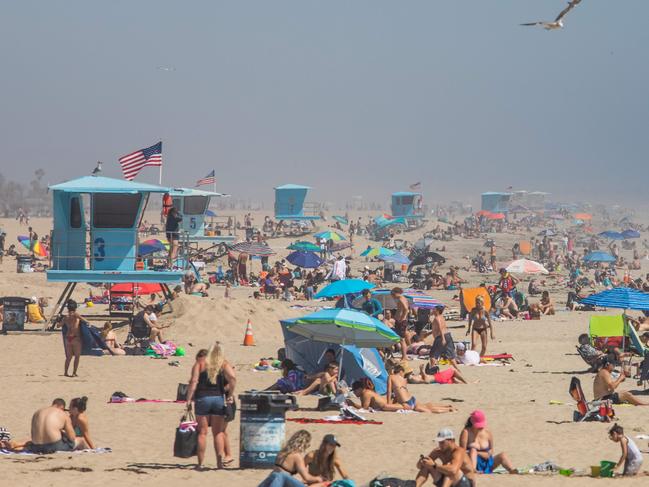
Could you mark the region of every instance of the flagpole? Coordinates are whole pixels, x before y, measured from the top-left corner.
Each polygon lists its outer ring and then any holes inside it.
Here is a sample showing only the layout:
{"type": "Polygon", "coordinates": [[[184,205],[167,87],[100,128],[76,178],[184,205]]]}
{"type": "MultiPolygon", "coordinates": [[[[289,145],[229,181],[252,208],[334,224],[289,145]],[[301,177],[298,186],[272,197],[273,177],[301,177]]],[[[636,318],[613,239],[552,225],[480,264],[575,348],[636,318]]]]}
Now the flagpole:
{"type": "Polygon", "coordinates": [[[216,184],[215,173],[215,169],[213,169],[214,178],[213,183],[213,192],[216,193],[216,184]]]}
{"type": "Polygon", "coordinates": [[[159,185],[162,185],[162,162],[159,167],[159,185]]]}

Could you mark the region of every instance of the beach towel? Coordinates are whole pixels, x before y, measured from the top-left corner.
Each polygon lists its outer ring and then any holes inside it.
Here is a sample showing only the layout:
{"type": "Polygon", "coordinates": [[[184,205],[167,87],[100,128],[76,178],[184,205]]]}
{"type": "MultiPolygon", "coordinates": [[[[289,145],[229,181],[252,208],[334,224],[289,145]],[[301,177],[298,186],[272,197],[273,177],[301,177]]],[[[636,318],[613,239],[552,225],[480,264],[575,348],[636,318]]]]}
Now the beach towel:
{"type": "Polygon", "coordinates": [[[286,421],[295,422],[301,424],[353,424],[360,425],[364,424],[379,425],[383,424],[382,422],[373,420],[365,420],[365,421],[349,419],[345,419],[338,416],[329,417],[321,418],[320,419],[314,418],[287,418],[286,421]]]}
{"type": "Polygon", "coordinates": [[[172,356],[176,353],[177,345],[170,341],[167,341],[163,343],[150,343],[149,348],[147,351],[147,355],[152,353],[148,350],[151,350],[154,355],[158,357],[167,357],[172,356]]]}

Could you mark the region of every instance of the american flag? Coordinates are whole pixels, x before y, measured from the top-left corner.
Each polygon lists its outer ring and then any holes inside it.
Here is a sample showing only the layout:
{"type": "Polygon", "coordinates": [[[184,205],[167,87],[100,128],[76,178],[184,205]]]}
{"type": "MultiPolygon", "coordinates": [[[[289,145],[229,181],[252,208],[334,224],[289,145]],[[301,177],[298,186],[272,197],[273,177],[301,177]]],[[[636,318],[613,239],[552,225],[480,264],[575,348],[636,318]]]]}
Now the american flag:
{"type": "Polygon", "coordinates": [[[162,166],[162,142],[158,142],[158,143],[150,147],[131,153],[120,158],[118,160],[122,168],[124,178],[130,181],[134,179],[144,166],[162,166]]]}
{"type": "Polygon", "coordinates": [[[411,191],[417,191],[421,190],[422,184],[421,182],[416,182],[418,183],[411,184],[409,187],[411,191]]]}
{"type": "Polygon", "coordinates": [[[215,183],[215,170],[213,170],[203,178],[197,180],[196,184],[197,188],[199,186],[213,184],[215,183]]]}

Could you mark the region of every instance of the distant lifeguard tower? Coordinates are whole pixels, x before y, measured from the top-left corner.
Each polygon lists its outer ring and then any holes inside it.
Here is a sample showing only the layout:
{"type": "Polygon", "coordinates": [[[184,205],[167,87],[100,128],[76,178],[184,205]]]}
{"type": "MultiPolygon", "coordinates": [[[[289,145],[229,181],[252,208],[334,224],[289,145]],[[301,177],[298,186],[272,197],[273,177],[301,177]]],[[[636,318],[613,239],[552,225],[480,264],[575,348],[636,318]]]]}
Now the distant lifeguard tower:
{"type": "Polygon", "coordinates": [[[481,210],[493,213],[503,213],[507,214],[509,210],[509,203],[513,193],[503,192],[486,192],[481,194],[481,210]]]}
{"type": "Polygon", "coordinates": [[[236,222],[232,219],[230,228],[208,228],[207,218],[215,218],[209,216],[209,206],[211,198],[229,196],[219,193],[206,191],[190,188],[174,188],[169,193],[172,198],[173,205],[183,217],[181,224],[181,232],[185,233],[189,242],[207,243],[209,244],[232,243],[236,242],[235,227],[236,222]],[[223,231],[228,233],[223,235],[223,231]]]}
{"type": "Polygon", "coordinates": [[[395,218],[401,218],[405,219],[408,228],[414,228],[421,227],[424,223],[423,197],[421,193],[415,192],[396,192],[391,195],[391,216],[395,218]]]}
{"type": "Polygon", "coordinates": [[[46,274],[49,282],[67,282],[66,287],[57,304],[60,313],[78,283],[90,283],[153,282],[162,284],[168,293],[167,285],[181,281],[184,269],[170,270],[146,269],[138,254],[139,239],[138,231],[150,194],[170,192],[171,188],[99,176],[86,176],[50,187],[53,199],[53,228],[50,247],[50,267],[46,274]]]}
{"type": "Polygon", "coordinates": [[[320,208],[318,204],[314,203],[305,203],[306,196],[311,187],[293,184],[286,184],[275,188],[275,219],[279,220],[300,221],[316,220],[320,219],[320,208]]]}

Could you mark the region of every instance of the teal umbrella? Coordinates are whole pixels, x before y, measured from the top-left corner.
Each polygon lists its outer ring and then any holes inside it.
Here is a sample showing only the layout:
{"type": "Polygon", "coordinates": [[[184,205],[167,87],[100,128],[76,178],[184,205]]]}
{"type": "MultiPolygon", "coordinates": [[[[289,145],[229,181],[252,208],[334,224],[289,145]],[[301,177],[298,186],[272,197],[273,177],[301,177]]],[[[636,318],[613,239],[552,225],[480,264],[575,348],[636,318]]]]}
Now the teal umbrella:
{"type": "Polygon", "coordinates": [[[343,225],[348,225],[348,219],[342,216],[333,216],[333,219],[343,225]]]}
{"type": "Polygon", "coordinates": [[[318,239],[332,240],[335,242],[346,240],[346,238],[342,235],[336,232],[330,231],[323,231],[318,233],[314,234],[314,237],[318,239]]]}
{"type": "Polygon", "coordinates": [[[378,247],[374,248],[368,246],[368,248],[359,255],[365,257],[387,256],[395,254],[395,252],[389,249],[382,247],[378,247]]]}
{"type": "Polygon", "coordinates": [[[299,241],[293,243],[286,248],[289,250],[299,251],[306,252],[318,252],[321,250],[319,246],[307,241],[299,241]]]}
{"type": "Polygon", "coordinates": [[[375,287],[375,285],[366,281],[358,279],[345,279],[333,282],[322,289],[314,296],[317,298],[343,296],[349,294],[359,293],[365,289],[371,289],[375,287]]]}

